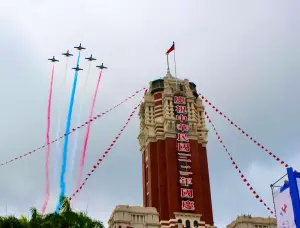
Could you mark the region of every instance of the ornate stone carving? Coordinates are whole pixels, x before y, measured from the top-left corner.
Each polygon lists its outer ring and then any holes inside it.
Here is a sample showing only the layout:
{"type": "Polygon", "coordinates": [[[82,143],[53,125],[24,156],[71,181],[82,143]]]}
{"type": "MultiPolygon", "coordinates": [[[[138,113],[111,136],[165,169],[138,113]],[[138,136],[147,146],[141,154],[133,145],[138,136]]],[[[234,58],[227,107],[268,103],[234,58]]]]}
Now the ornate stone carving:
{"type": "Polygon", "coordinates": [[[189,82],[186,78],[183,82],[185,91],[187,98],[194,98],[194,96],[190,88],[189,82]]]}
{"type": "MultiPolygon", "coordinates": [[[[146,93],[144,103],[141,105],[139,114],[140,118],[140,131],[141,133],[139,139],[141,147],[142,142],[146,143],[166,136],[170,137],[175,135],[176,131],[174,111],[173,98],[174,93],[179,93],[187,98],[187,104],[189,127],[189,134],[191,138],[196,139],[205,147],[207,140],[208,131],[205,125],[204,108],[202,102],[199,98],[195,99],[188,80],[176,79],[167,75],[164,79],[164,88],[161,106],[154,106],[154,96],[149,92],[146,93]],[[179,85],[183,86],[183,91],[179,90],[179,85]]],[[[150,92],[151,90],[151,82],[150,84],[150,92]]]]}
{"type": "Polygon", "coordinates": [[[167,77],[165,77],[164,80],[164,95],[166,96],[167,95],[171,95],[172,94],[172,90],[170,86],[169,81],[167,77]]]}

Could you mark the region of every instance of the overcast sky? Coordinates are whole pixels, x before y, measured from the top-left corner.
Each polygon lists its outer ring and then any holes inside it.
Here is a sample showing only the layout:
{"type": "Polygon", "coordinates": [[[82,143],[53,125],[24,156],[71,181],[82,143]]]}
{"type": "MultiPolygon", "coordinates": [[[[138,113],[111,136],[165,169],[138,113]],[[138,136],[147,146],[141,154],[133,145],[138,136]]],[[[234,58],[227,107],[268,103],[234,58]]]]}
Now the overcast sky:
{"type": "MultiPolygon", "coordinates": [[[[55,138],[57,115],[61,112],[65,123],[69,97],[74,72],[68,71],[66,88],[62,89],[65,61],[60,54],[81,42],[88,49],[81,54],[86,57],[92,53],[98,59],[97,63],[103,62],[110,68],[103,74],[95,112],[99,113],[116,104],[137,90],[149,85],[149,81],[164,76],[166,72],[165,51],[176,41],[177,74],[181,78],[188,78],[197,85],[198,91],[206,95],[213,103],[269,149],[296,168],[300,169],[299,141],[300,53],[300,1],[259,0],[245,1],[154,0],[150,1],[130,0],[109,0],[20,1],[2,1],[0,9],[0,63],[0,102],[1,106],[0,119],[0,163],[43,145],[45,141],[47,103],[51,70],[51,64],[46,59],[54,55],[61,60],[56,66],[53,99],[51,138],[55,138]]],[[[114,207],[119,204],[142,205],[141,155],[137,138],[139,130],[139,121],[136,115],[108,157],[92,176],[73,204],[76,209],[85,210],[88,206],[88,214],[106,223],[114,207]]],[[[208,153],[215,224],[219,227],[223,227],[244,212],[256,216],[268,216],[268,213],[243,184],[209,126],[208,153]]],[[[45,190],[45,149],[22,160],[0,168],[0,214],[8,213],[18,215],[27,214],[31,205],[41,209],[45,190]]],[[[271,207],[272,199],[269,185],[285,173],[284,169],[208,107],[208,111],[228,148],[256,190],[271,207]]],[[[139,102],[141,95],[92,124],[84,174],[89,170],[123,125],[133,106],[139,102]]],[[[88,63],[83,60],[80,65],[86,71],[80,72],[72,126],[75,126],[81,97],[84,106],[81,118],[83,122],[87,119],[98,73],[93,64],[89,79],[87,93],[81,96],[88,63]]],[[[51,198],[47,212],[54,211],[59,189],[60,162],[55,164],[55,145],[51,146],[51,198]]],[[[71,194],[74,190],[77,173],[71,174],[67,172],[67,193],[71,194]]],[[[77,154],[81,153],[85,129],[81,129],[77,154]]],[[[75,57],[70,62],[69,68],[74,67],[75,57]]],[[[73,144],[74,134],[70,139],[70,149],[73,144]]]]}

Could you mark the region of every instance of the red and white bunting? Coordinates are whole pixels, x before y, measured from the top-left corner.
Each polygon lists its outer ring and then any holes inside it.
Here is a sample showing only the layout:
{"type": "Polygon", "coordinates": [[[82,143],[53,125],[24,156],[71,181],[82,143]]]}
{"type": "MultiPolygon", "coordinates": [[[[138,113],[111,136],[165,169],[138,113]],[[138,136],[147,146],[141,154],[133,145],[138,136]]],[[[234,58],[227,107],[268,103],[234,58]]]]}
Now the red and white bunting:
{"type": "Polygon", "coordinates": [[[193,195],[192,182],[192,172],[190,172],[191,166],[190,167],[191,159],[187,158],[191,156],[190,151],[191,150],[190,146],[188,133],[189,129],[187,111],[186,98],[181,96],[174,96],[173,105],[174,103],[175,117],[176,121],[177,137],[177,149],[179,165],[180,170],[179,171],[179,182],[181,187],[181,191],[180,195],[182,204],[182,210],[187,211],[191,211],[195,210],[194,201],[186,200],[187,199],[191,199],[195,196],[193,195]]]}
{"type": "Polygon", "coordinates": [[[243,182],[247,186],[254,196],[255,198],[259,200],[259,202],[263,204],[269,212],[273,215],[274,213],[271,209],[263,200],[257,193],[251,185],[245,176],[242,172],[237,164],[232,157],[224,143],[214,125],[209,117],[205,111],[205,115],[208,120],[208,121],[212,126],[213,130],[214,130],[217,137],[220,143],[223,147],[227,153],[227,154],[232,162],[233,167],[237,170],[240,177],[243,182]]]}
{"type": "MultiPolygon", "coordinates": [[[[200,96],[201,99],[211,107],[219,114],[225,118],[230,124],[236,128],[244,135],[250,139],[253,143],[259,147],[270,156],[286,168],[287,168],[290,166],[286,163],[260,143],[247,133],[235,123],[226,115],[217,108],[207,99],[203,96],[200,96]]],[[[200,93],[199,95],[201,95],[200,93]]]]}
{"type": "Polygon", "coordinates": [[[144,88],[140,90],[135,92],[135,93],[124,100],[118,104],[102,113],[95,116],[89,120],[82,124],[74,128],[67,134],[65,134],[47,144],[44,145],[31,151],[20,156],[0,164],[0,166],[3,166],[11,163],[26,157],[27,156],[32,154],[44,148],[49,144],[52,144],[63,138],[67,135],[69,135],[76,131],[76,130],[80,129],[91,122],[98,119],[99,118],[113,110],[121,105],[138,94],[142,91],[148,91],[146,90],[148,89],[144,88]]]}
{"type": "Polygon", "coordinates": [[[136,106],[135,106],[128,119],[127,119],[125,124],[121,129],[115,138],[113,139],[111,144],[110,145],[103,154],[97,161],[96,164],[94,164],[91,170],[86,176],[86,177],[79,187],[68,199],[71,201],[82,189],[90,177],[98,167],[101,163],[106,157],[122,134],[124,130],[125,130],[133,116],[136,111],[141,104],[141,102],[136,106]]]}

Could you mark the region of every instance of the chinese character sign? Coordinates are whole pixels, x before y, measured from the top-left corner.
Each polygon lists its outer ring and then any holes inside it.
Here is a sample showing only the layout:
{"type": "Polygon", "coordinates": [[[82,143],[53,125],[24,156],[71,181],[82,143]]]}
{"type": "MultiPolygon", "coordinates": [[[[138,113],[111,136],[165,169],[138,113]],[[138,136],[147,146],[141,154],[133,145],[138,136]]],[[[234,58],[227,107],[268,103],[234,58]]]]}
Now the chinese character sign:
{"type": "Polygon", "coordinates": [[[177,96],[175,96],[174,99],[174,104],[181,104],[185,105],[186,103],[185,97],[177,96]]]}
{"type": "Polygon", "coordinates": [[[181,197],[184,198],[191,198],[189,199],[193,198],[193,189],[181,188],[181,197]]]}
{"type": "Polygon", "coordinates": [[[180,184],[183,186],[187,187],[191,185],[192,185],[192,178],[190,177],[191,178],[184,177],[180,177],[180,184]]]}
{"type": "Polygon", "coordinates": [[[182,208],[183,210],[194,211],[195,210],[194,201],[185,200],[187,201],[183,200],[182,201],[182,208]]]}
{"type": "Polygon", "coordinates": [[[188,134],[184,133],[177,133],[177,141],[188,142],[189,142],[189,139],[188,134]]]}
{"type": "Polygon", "coordinates": [[[179,123],[178,125],[177,123],[177,130],[181,132],[188,132],[189,128],[188,124],[179,123]]]}
{"type": "Polygon", "coordinates": [[[195,209],[194,201],[192,199],[194,198],[194,194],[193,190],[192,185],[191,159],[189,137],[188,133],[189,129],[188,120],[188,111],[186,102],[186,98],[181,96],[174,96],[174,110],[176,123],[177,137],[177,149],[179,165],[179,183],[181,187],[180,191],[181,205],[181,209],[184,211],[194,211],[195,209]]]}

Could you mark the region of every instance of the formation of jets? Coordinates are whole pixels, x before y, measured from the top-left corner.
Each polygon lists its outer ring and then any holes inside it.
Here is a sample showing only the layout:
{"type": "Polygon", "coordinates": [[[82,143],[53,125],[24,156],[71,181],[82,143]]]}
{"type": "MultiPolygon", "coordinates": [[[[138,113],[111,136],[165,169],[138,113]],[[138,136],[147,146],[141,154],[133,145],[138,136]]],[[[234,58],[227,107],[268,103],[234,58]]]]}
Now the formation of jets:
{"type": "MultiPolygon", "coordinates": [[[[77,46],[73,47],[79,51],[86,49],[87,48],[84,48],[81,44],[81,42],[79,46],[77,46]]],[[[61,54],[67,57],[73,56],[74,55],[70,53],[68,49],[66,53],[63,53],[61,54]]],[[[59,60],[55,59],[54,55],[53,57],[48,59],[50,61],[54,63],[55,62],[59,62],[59,60]]],[[[97,59],[93,58],[92,54],[91,53],[90,57],[84,58],[87,59],[89,61],[94,61],[97,59]]],[[[75,66],[77,67],[71,68],[76,71],[79,71],[84,70],[78,66],[80,65],[75,66]]],[[[108,68],[104,66],[103,63],[99,66],[95,66],[98,68],[102,70],[102,69],[106,69],[108,68]]]]}

